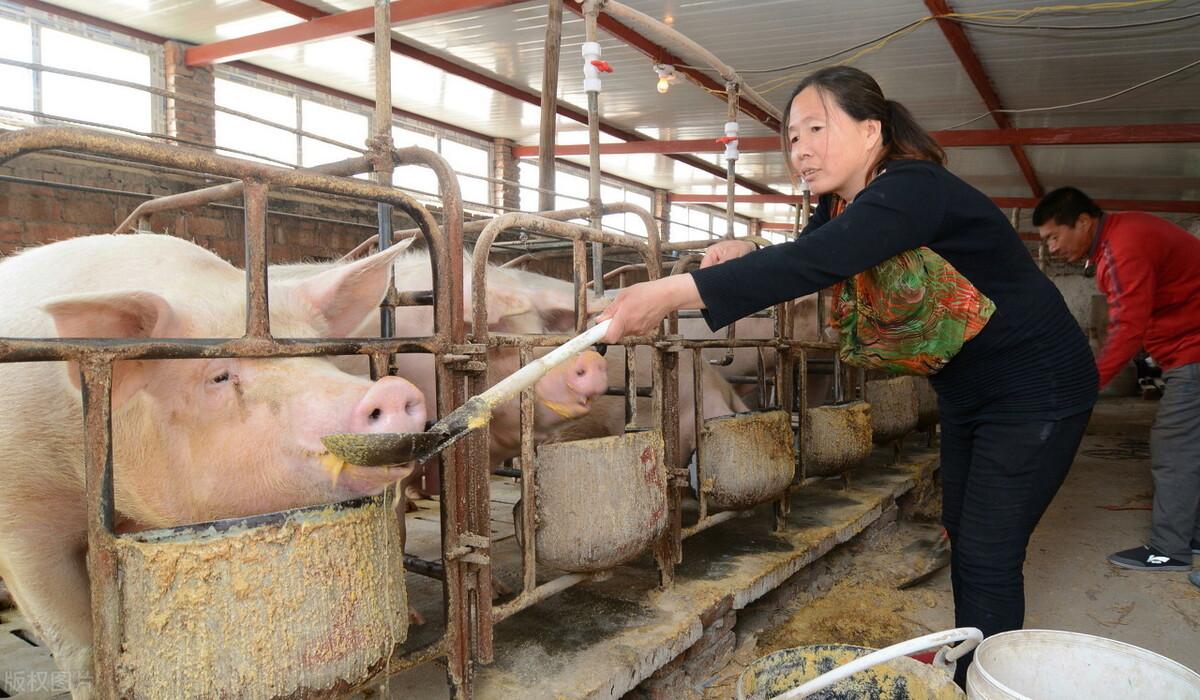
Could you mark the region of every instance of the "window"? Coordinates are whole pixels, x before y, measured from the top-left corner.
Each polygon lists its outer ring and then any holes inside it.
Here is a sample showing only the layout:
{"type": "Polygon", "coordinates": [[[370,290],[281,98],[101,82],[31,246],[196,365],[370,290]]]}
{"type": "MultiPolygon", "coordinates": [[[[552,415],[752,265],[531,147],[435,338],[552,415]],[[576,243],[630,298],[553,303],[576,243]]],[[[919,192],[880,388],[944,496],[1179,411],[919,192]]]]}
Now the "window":
{"type": "MultiPolygon", "coordinates": [[[[393,182],[398,187],[420,193],[431,195],[436,195],[439,190],[438,180],[434,172],[429,168],[422,166],[413,165],[396,168],[393,182]]],[[[393,126],[392,130],[393,142],[397,148],[416,146],[437,152],[437,136],[431,135],[393,126]]]]}
{"type": "Polygon", "coordinates": [[[468,175],[490,176],[490,155],[488,151],[444,138],[440,139],[441,154],[447,161],[452,169],[459,174],[459,180],[463,202],[490,204],[489,181],[468,175]]]}
{"type": "MultiPolygon", "coordinates": [[[[589,185],[585,170],[568,166],[556,168],[555,187],[556,194],[555,209],[566,209],[586,207],[589,185]]],[[[644,208],[647,212],[651,212],[652,198],[649,189],[644,189],[618,181],[601,178],[601,200],[606,203],[626,202],[644,208]]],[[[539,202],[539,166],[530,160],[522,160],[519,167],[520,205],[521,210],[531,212],[537,211],[539,202]]],[[[622,212],[605,215],[601,225],[618,233],[642,236],[646,236],[646,229],[641,216],[631,213],[622,212]]]]}
{"type": "MultiPolygon", "coordinates": [[[[671,223],[669,241],[682,241],[703,240],[724,237],[727,231],[727,219],[724,211],[692,206],[672,205],[670,212],[671,223]]],[[[736,236],[746,236],[749,230],[747,222],[735,217],[734,224],[734,232],[736,236]]]]}
{"type": "MultiPolygon", "coordinates": [[[[219,148],[235,149],[242,152],[231,154],[243,157],[259,156],[256,160],[270,159],[279,163],[293,165],[297,164],[297,148],[296,135],[288,131],[250,120],[218,110],[215,114],[216,143],[219,148]]],[[[295,128],[297,119],[295,98],[224,79],[216,79],[215,84],[215,100],[217,104],[265,119],[285,127],[295,128]]]]}
{"type": "MultiPolygon", "coordinates": [[[[97,81],[52,73],[43,73],[41,77],[42,111],[48,114],[118,126],[143,132],[152,132],[152,106],[150,93],[133,88],[113,85],[97,81]]],[[[41,33],[41,64],[93,74],[148,86],[151,82],[151,63],[149,55],[54,30],[42,28],[41,33]]]]}
{"type": "MultiPolygon", "coordinates": [[[[23,126],[38,123],[53,123],[57,117],[65,121],[74,120],[148,133],[155,130],[162,100],[143,90],[42,70],[33,70],[11,66],[0,66],[0,113],[8,109],[46,113],[46,118],[9,111],[4,120],[23,126]]],[[[118,35],[97,39],[82,35],[94,29],[65,20],[44,19],[38,18],[0,18],[0,57],[60,69],[148,86],[156,85],[159,50],[151,44],[118,35]]]]}
{"type": "MultiPolygon", "coordinates": [[[[0,85],[5,86],[0,92],[0,109],[7,107],[32,111],[34,107],[33,72],[29,70],[10,66],[0,66],[0,85]]],[[[29,24],[0,18],[0,58],[33,63],[32,40],[32,29],[29,24]]],[[[32,116],[13,113],[12,120],[21,123],[32,123],[32,116]]]]}
{"type": "MultiPolygon", "coordinates": [[[[366,115],[335,108],[306,99],[301,99],[301,127],[303,131],[326,137],[340,142],[365,148],[369,127],[369,120],[366,115]]],[[[306,136],[301,138],[300,154],[303,168],[348,159],[361,154],[357,152],[306,136]]]]}

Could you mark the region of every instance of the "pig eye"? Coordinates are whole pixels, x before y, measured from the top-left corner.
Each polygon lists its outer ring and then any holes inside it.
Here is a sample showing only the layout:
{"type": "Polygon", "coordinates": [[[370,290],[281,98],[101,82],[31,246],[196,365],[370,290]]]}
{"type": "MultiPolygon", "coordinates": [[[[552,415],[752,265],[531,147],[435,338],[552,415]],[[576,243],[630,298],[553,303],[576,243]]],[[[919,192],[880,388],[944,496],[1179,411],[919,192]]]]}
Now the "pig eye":
{"type": "Polygon", "coordinates": [[[230,380],[231,376],[228,370],[226,370],[217,375],[210,380],[213,384],[217,384],[224,383],[230,380]]]}

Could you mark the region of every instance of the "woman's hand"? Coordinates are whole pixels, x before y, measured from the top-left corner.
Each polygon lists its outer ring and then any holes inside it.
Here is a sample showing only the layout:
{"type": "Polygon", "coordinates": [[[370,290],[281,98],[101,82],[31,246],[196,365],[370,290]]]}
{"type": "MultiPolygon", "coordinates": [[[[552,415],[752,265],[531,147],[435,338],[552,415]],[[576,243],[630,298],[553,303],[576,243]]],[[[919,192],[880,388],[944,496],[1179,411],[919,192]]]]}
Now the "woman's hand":
{"type": "Polygon", "coordinates": [[[756,250],[755,244],[749,241],[741,239],[732,239],[721,241],[710,246],[706,250],[699,267],[704,268],[734,259],[756,250]]]}
{"type": "Polygon", "coordinates": [[[605,338],[605,342],[614,343],[629,335],[647,336],[656,331],[666,315],[675,310],[687,308],[703,308],[703,303],[691,274],[679,274],[635,285],[621,290],[598,318],[597,322],[613,319],[605,338]]]}

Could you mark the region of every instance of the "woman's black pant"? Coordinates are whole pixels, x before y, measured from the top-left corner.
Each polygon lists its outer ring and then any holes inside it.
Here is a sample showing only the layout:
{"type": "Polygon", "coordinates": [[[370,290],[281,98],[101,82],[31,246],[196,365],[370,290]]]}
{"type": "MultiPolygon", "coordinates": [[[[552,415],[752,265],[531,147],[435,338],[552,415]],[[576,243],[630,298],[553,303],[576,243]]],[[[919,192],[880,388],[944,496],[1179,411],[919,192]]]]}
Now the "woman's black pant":
{"type": "MultiPolygon", "coordinates": [[[[986,636],[1023,627],[1024,605],[1023,565],[1030,535],[1066,477],[1084,433],[1091,410],[1058,420],[1009,423],[983,419],[956,420],[944,418],[941,424],[941,475],[943,487],[942,521],[952,542],[951,568],[956,626],[978,627],[986,636]]],[[[959,661],[956,679],[962,685],[970,657],[959,661]]]]}

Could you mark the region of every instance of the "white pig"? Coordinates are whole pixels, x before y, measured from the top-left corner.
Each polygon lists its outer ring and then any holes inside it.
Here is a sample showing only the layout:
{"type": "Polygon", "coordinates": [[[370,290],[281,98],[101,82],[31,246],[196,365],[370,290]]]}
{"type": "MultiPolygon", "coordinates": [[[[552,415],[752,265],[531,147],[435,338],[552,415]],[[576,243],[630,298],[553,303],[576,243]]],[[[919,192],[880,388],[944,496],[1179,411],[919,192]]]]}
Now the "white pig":
{"type": "MultiPolygon", "coordinates": [[[[573,328],[573,297],[571,284],[532,273],[518,273],[489,264],[487,302],[489,331],[501,333],[536,333],[565,332],[573,328]]],[[[606,362],[599,354],[588,350],[551,371],[535,384],[535,440],[540,442],[568,420],[587,414],[595,397],[603,395],[607,387],[606,362]]],[[[489,461],[493,467],[519,454],[519,402],[514,400],[498,406],[489,425],[490,443],[489,461]]],[[[403,292],[433,288],[428,252],[416,251],[401,255],[394,264],[396,289],[403,292]]],[[[395,359],[398,373],[414,382],[431,401],[436,397],[434,360],[429,354],[399,354],[395,359]]],[[[399,337],[429,336],[433,331],[432,306],[396,308],[395,335],[399,337]]],[[[335,266],[331,262],[272,266],[269,273],[273,285],[283,287],[335,266]]],[[[514,348],[490,351],[488,387],[518,369],[518,353],[514,348]]],[[[364,337],[380,335],[379,312],[374,310],[360,319],[350,335],[364,337]]],[[[471,318],[471,262],[469,256],[464,263],[464,313],[469,325],[471,318]]],[[[367,366],[362,358],[356,358],[348,369],[366,374],[367,366]]],[[[396,245],[397,249],[407,248],[412,239],[396,245]]]]}
{"type": "MultiPolygon", "coordinates": [[[[112,419],[116,510],[123,527],[165,527],[218,518],[243,516],[374,493],[408,473],[406,468],[375,469],[349,466],[335,483],[321,463],[321,435],[340,432],[412,432],[422,430],[427,416],[422,394],[410,383],[394,376],[375,383],[344,372],[323,358],[264,359],[209,359],[119,362],[113,370],[112,419]]],[[[82,417],[78,370],[71,362],[0,364],[0,576],[69,679],[75,698],[92,695],[91,619],[87,570],[82,417]]],[[[170,236],[139,234],[80,237],[32,249],[0,262],[0,337],[178,338],[239,337],[245,328],[244,273],[196,245],[170,236]]],[[[347,318],[359,319],[381,302],[394,253],[386,253],[322,273],[272,296],[271,329],[276,337],[335,336],[348,334],[347,318]]]]}

